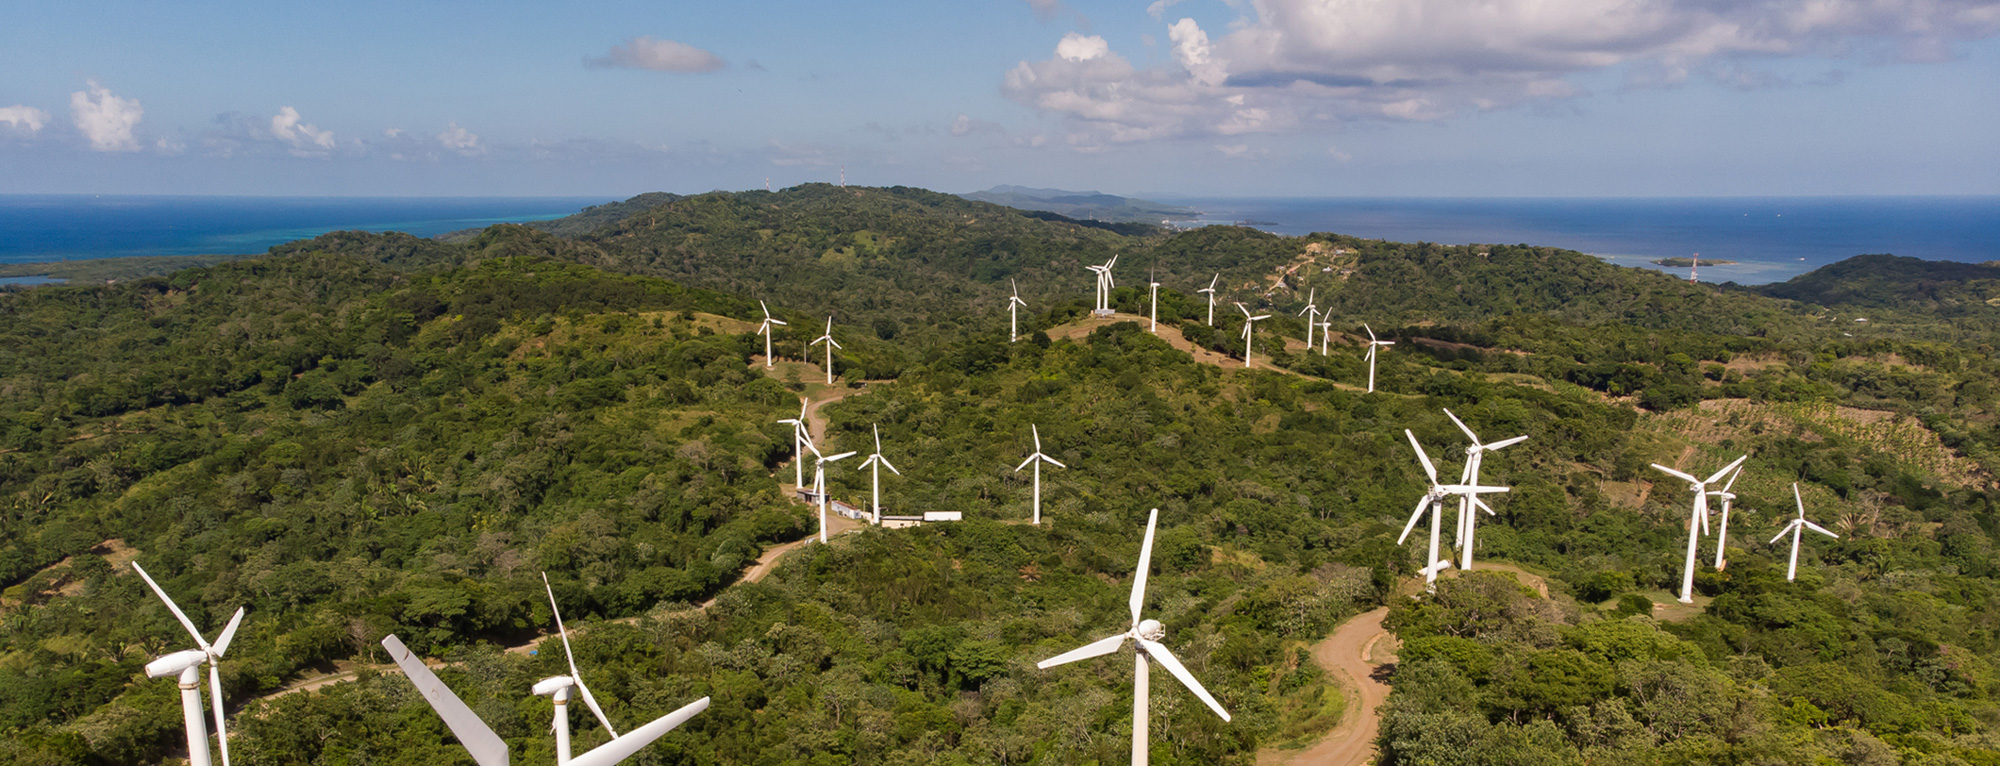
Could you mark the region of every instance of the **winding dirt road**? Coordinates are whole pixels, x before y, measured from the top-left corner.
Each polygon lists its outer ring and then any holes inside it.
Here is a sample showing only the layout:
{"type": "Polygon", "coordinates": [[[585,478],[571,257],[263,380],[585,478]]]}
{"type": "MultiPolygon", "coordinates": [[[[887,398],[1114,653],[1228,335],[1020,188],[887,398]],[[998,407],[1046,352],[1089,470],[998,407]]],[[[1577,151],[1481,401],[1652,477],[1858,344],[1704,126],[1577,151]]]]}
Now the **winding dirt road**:
{"type": "Polygon", "coordinates": [[[1380,624],[1388,612],[1386,606],[1357,616],[1340,625],[1334,633],[1311,648],[1313,660],[1335,674],[1347,699],[1347,711],[1342,721],[1313,746],[1298,750],[1267,749],[1259,752],[1257,762],[1261,766],[1362,766],[1372,761],[1379,722],[1377,708],[1385,701],[1390,689],[1385,680],[1393,666],[1392,637],[1380,624]]]}

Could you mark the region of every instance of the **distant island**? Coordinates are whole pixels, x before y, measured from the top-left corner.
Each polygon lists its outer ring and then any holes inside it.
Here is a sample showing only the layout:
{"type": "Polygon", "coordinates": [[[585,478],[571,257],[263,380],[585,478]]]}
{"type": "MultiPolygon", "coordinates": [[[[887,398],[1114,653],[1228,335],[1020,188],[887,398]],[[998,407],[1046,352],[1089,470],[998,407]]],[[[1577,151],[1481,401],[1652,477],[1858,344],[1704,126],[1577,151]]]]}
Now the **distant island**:
{"type": "Polygon", "coordinates": [[[1069,218],[1119,223],[1141,223],[1157,225],[1169,220],[1192,220],[1200,215],[1199,211],[1190,208],[1092,191],[1073,191],[1001,185],[987,190],[957,195],[966,199],[992,203],[1023,210],[1053,212],[1069,218]]]}
{"type": "MultiPolygon", "coordinates": [[[[1686,257],[1670,257],[1652,261],[1653,264],[1665,267],[1676,268],[1688,268],[1697,265],[1697,260],[1686,257]]],[[[1711,265],[1736,265],[1736,261],[1717,259],[1701,259],[1699,263],[1711,265]]]]}

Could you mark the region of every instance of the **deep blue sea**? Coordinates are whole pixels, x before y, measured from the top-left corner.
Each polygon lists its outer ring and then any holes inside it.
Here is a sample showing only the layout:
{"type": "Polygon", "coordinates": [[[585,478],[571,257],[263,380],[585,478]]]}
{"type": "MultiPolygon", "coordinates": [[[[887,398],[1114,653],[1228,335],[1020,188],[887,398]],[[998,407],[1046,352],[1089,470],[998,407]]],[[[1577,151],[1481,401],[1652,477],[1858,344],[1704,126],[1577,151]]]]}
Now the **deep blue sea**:
{"type": "MultiPolygon", "coordinates": [[[[1649,261],[1700,254],[1701,258],[1737,261],[1737,265],[1700,267],[1700,280],[1752,284],[1781,281],[1857,254],[1886,253],[1927,259],[1978,262],[2000,260],[2000,196],[1966,197],[1493,198],[1166,199],[1203,211],[1203,222],[1247,221],[1258,228],[1287,235],[1326,232],[1404,242],[1527,244],[1575,249],[1623,265],[1660,269],[1649,261]]],[[[1660,270],[1686,275],[1686,268],[1660,270]]]]}

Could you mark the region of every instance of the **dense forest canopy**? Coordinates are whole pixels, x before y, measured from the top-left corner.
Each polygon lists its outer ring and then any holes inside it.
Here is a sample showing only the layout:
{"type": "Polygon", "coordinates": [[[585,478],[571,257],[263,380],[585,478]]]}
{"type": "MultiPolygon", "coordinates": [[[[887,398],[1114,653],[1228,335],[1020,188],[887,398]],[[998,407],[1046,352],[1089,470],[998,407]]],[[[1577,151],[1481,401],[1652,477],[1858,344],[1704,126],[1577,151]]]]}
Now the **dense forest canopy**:
{"type": "MultiPolygon", "coordinates": [[[[1105,227],[914,189],[811,185],[782,191],[643,196],[537,226],[498,226],[447,241],[344,232],[273,248],[269,255],[100,285],[43,286],[0,295],[0,761],[43,764],[164,763],[184,752],[176,690],[140,669],[187,638],[126,564],[138,559],[207,631],[244,605],[250,613],[225,663],[234,761],[249,764],[470,762],[402,676],[381,671],[384,633],[446,663],[440,674],[529,762],[553,757],[546,702],[527,687],[565,669],[553,652],[517,653],[553,624],[540,581],[548,573],[594,693],[623,727],[710,695],[714,706],[630,763],[1113,763],[1127,758],[1132,672],[1123,654],[1040,672],[1034,662],[1128,626],[1125,602],[1148,509],[1161,509],[1148,604],[1176,653],[1235,716],[1227,724],[1162,675],[1151,687],[1155,763],[1238,763],[1322,737],[1346,711],[1343,693],[1307,650],[1347,617],[1382,606],[1401,645],[1379,739],[1382,763],[2000,763],[2000,613],[1995,580],[1996,362],[1991,268],[1867,256],[1764,289],[1701,285],[1532,244],[1445,246],[1212,226],[1183,232],[1105,227]],[[1455,473],[1466,443],[1445,408],[1488,437],[1531,437],[1486,459],[1484,477],[1513,487],[1479,528],[1479,560],[1534,574],[1546,594],[1498,571],[1445,578],[1433,595],[1411,586],[1425,554],[1395,539],[1425,483],[1404,428],[1455,473]],[[804,397],[826,450],[872,450],[874,430],[902,475],[883,474],[889,512],[961,511],[965,521],[841,534],[832,545],[798,547],[753,577],[759,555],[815,533],[818,518],[791,493],[792,418],[804,397]],[[1695,605],[1676,605],[1688,493],[1648,463],[1706,472],[1746,453],[1725,569],[1699,572],[1695,605]],[[1770,537],[1791,516],[1795,481],[1813,518],[1841,534],[1809,545],[1794,583],[1770,537]],[[1030,426],[1064,468],[1043,473],[1043,526],[1028,526],[1030,426]],[[1117,255],[1116,318],[1090,319],[1090,265],[1117,255]],[[1380,359],[1377,394],[1363,393],[1362,325],[1398,343],[1380,359]],[[1242,370],[1239,303],[1275,317],[1256,326],[1258,369],[1242,370]],[[832,387],[806,346],[831,316],[838,340],[832,387]],[[1331,354],[1305,347],[1307,295],[1332,325],[1331,354]],[[1007,299],[1016,284],[1027,303],[1020,342],[1007,342],[1007,299]],[[759,300],[782,320],[767,369],[759,300]],[[1158,335],[1146,329],[1148,276],[1161,281],[1158,335]],[[299,681],[351,671],[355,680],[279,695],[299,681]],[[1209,280],[1218,281],[1216,326],[1206,324],[1209,280]]],[[[828,473],[833,496],[862,505],[870,476],[842,462],[828,473]]],[[[582,749],[609,738],[594,721],[573,717],[582,749]]]]}

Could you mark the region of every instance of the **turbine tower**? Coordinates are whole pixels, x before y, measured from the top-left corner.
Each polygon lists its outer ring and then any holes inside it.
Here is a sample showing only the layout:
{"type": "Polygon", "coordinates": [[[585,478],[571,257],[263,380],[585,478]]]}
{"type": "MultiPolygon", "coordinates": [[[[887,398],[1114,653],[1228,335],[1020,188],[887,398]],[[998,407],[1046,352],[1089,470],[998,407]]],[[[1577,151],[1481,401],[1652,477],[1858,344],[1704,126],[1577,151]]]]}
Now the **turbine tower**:
{"type": "Polygon", "coordinates": [[[899,477],[901,473],[880,454],[880,447],[879,426],[871,426],[874,430],[875,451],[858,467],[872,469],[873,523],[879,526],[881,517],[881,505],[879,487],[879,471],[881,467],[886,467],[899,477]]]}
{"type": "Polygon", "coordinates": [[[852,451],[830,456],[820,455],[815,446],[814,450],[816,461],[814,490],[819,512],[819,542],[824,543],[828,542],[828,494],[825,481],[825,465],[858,454],[852,451]]]}
{"type": "Polygon", "coordinates": [[[1016,468],[1017,473],[1033,464],[1033,509],[1032,524],[1039,525],[1040,509],[1040,467],[1044,462],[1057,468],[1067,468],[1063,464],[1044,454],[1039,439],[1038,426],[1031,425],[1031,431],[1034,440],[1035,450],[1021,465],[1016,468]]]}
{"type": "Polygon", "coordinates": [[[1699,534],[1706,534],[1708,526],[1707,485],[1720,482],[1748,458],[1745,454],[1704,480],[1680,471],[1655,463],[1653,467],[1675,477],[1687,481],[1694,494],[1693,510],[1689,522],[1689,533],[1681,594],[1678,599],[1681,603],[1692,603],[1692,585],[1699,534]]]}
{"type": "Polygon", "coordinates": [[[826,362],[825,366],[826,382],[829,386],[833,384],[833,366],[832,351],[836,348],[843,348],[831,337],[831,327],[832,317],[828,318],[825,334],[811,343],[815,345],[822,343],[827,344],[826,351],[826,362]]]}
{"type": "Polygon", "coordinates": [[[1165,668],[1227,723],[1232,717],[1160,641],[1164,638],[1164,628],[1158,620],[1140,618],[1145,596],[1158,509],[1152,509],[1129,601],[1131,627],[1125,632],[1099,640],[1040,662],[1038,668],[1045,669],[1059,665],[1109,654],[1123,647],[1128,640],[1134,643],[1135,659],[1132,766],[1144,766],[1148,763],[1149,740],[1149,659],[1165,668]]]}
{"type": "Polygon", "coordinates": [[[1795,482],[1793,488],[1799,515],[1784,527],[1770,542],[1774,544],[1788,532],[1792,534],[1792,545],[1787,573],[1787,582],[1795,581],[1798,554],[1802,532],[1806,528],[1837,539],[1838,535],[1805,519],[1802,498],[1795,482]]]}
{"type": "Polygon", "coordinates": [[[1741,469],[1731,475],[1722,490],[1707,493],[1720,499],[1722,506],[1718,528],[1718,538],[1714,566],[1717,571],[1722,571],[1726,566],[1725,554],[1727,533],[1732,502],[1737,497],[1730,491],[1734,483],[1741,475],[1741,469]]]}
{"type": "Polygon", "coordinates": [[[1385,341],[1379,340],[1368,325],[1364,323],[1364,328],[1370,336],[1369,347],[1365,357],[1369,367],[1369,374],[1367,392],[1372,393],[1375,389],[1375,377],[1377,354],[1378,348],[1394,345],[1394,341],[1385,341]]]}
{"type": "Polygon", "coordinates": [[[564,625],[547,574],[542,574],[554,617],[556,621],[570,671],[569,675],[546,678],[536,683],[531,690],[535,696],[552,696],[554,710],[552,727],[557,741],[557,764],[565,764],[571,761],[571,740],[567,711],[571,688],[577,689],[585,703],[615,741],[619,735],[584,683],[576,665],[564,625]]]}
{"type": "Polygon", "coordinates": [[[1260,315],[1252,316],[1242,303],[1236,302],[1236,306],[1243,313],[1245,317],[1242,335],[1245,342],[1245,362],[1244,366],[1246,369],[1252,366],[1252,339],[1254,322],[1267,318],[1271,315],[1260,315]]]}
{"type": "MultiPolygon", "coordinates": [[[[435,674],[394,635],[384,636],[381,643],[392,659],[458,739],[478,766],[508,766],[510,758],[506,743],[459,698],[437,678],[435,674]]],[[[709,707],[710,698],[704,697],[612,740],[575,759],[558,758],[558,766],[611,766],[622,761],[709,707]]]]}
{"type": "Polygon", "coordinates": [[[1212,279],[1210,286],[1197,290],[1198,293],[1206,293],[1208,297],[1207,325],[1213,328],[1213,311],[1216,285],[1219,281],[1219,272],[1212,279]]]}
{"type": "Polygon", "coordinates": [[[1430,534],[1426,565],[1420,572],[1425,575],[1427,591],[1434,592],[1438,573],[1451,565],[1439,557],[1442,505],[1443,499],[1451,495],[1471,495],[1509,492],[1508,487],[1491,487],[1465,484],[1449,485],[1440,484],[1435,467],[1410,430],[1406,429],[1405,434],[1415,451],[1431,486],[1420,500],[1397,541],[1399,546],[1404,543],[1417,523],[1422,519],[1426,510],[1430,510],[1430,534]]]}
{"type": "Polygon", "coordinates": [[[179,651],[157,658],[144,667],[150,678],[177,676],[184,712],[184,719],[191,766],[210,766],[211,762],[199,688],[199,666],[205,663],[209,666],[210,694],[220,754],[224,766],[230,764],[218,666],[242,621],[246,609],[239,607],[213,644],[205,640],[188,617],[135,560],[132,567],[166,606],[193,639],[197,648],[179,651]]]}
{"type": "Polygon", "coordinates": [[[1013,287],[1013,294],[1009,301],[1010,321],[1010,342],[1018,341],[1017,309],[1026,307],[1025,303],[1018,295],[1018,284],[1010,278],[1010,283],[1013,287]]]}
{"type": "Polygon", "coordinates": [[[1309,316],[1307,327],[1308,331],[1305,340],[1305,348],[1309,352],[1313,346],[1313,334],[1319,314],[1316,304],[1316,287],[1309,292],[1309,298],[1305,308],[1299,312],[1299,316],[1309,316]]]}
{"type": "Polygon", "coordinates": [[[805,420],[808,407],[808,399],[802,397],[800,415],[796,418],[781,419],[778,423],[789,424],[793,427],[794,439],[795,487],[803,487],[803,460],[805,452],[812,444],[812,439],[805,420]]]}
{"type": "Polygon", "coordinates": [[[765,336],[766,354],[766,366],[768,370],[773,365],[772,346],[773,325],[784,326],[788,323],[773,318],[764,302],[760,298],[760,307],[763,311],[764,318],[757,333],[765,336]]]}
{"type": "MultiPolygon", "coordinates": [[[[1477,515],[1477,510],[1483,510],[1490,515],[1496,515],[1492,509],[1475,495],[1466,495],[1461,498],[1458,533],[1456,543],[1461,553],[1458,566],[1461,571],[1471,571],[1473,567],[1473,553],[1477,515]]],[[[1482,444],[1477,435],[1454,414],[1445,408],[1445,413],[1473,443],[1466,449],[1467,459],[1461,478],[1463,484],[1476,486],[1480,484],[1479,476],[1484,454],[1527,440],[1528,436],[1524,435],[1489,444],[1482,444]]]]}
{"type": "Polygon", "coordinates": [[[1157,333],[1157,290],[1160,285],[1157,281],[1156,275],[1149,274],[1151,317],[1150,332],[1157,333]]]}

